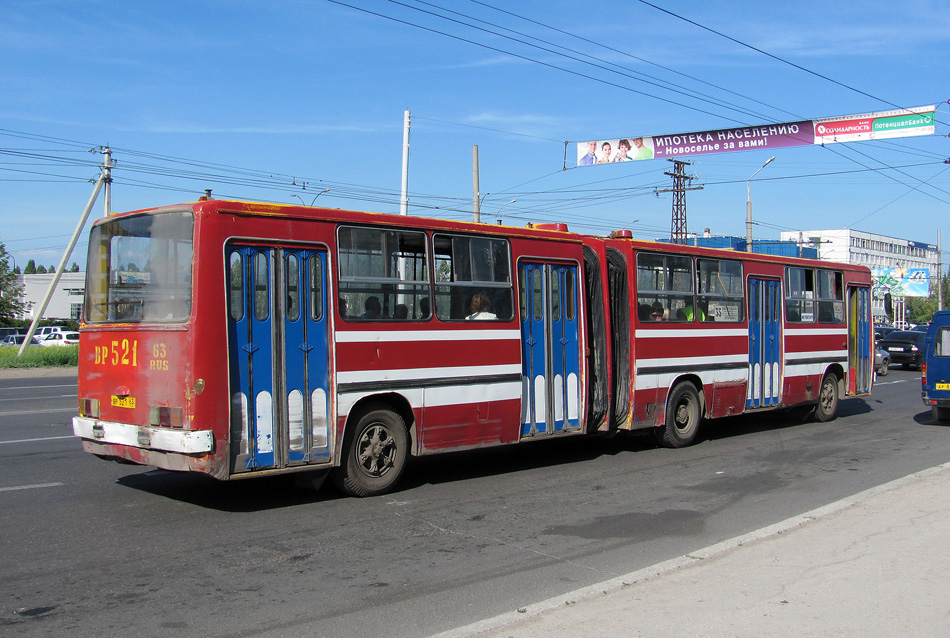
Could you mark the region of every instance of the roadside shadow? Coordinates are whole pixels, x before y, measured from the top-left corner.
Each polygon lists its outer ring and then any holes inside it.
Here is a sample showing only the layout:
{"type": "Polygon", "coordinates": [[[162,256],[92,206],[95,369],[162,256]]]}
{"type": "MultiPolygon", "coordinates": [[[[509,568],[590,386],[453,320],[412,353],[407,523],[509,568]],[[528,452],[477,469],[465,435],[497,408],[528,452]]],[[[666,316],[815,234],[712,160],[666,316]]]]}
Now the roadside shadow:
{"type": "Polygon", "coordinates": [[[941,427],[950,427],[950,421],[938,421],[933,415],[931,410],[927,410],[913,416],[913,419],[917,424],[941,427]]]}
{"type": "MultiPolygon", "coordinates": [[[[703,421],[699,434],[695,442],[721,440],[743,435],[803,426],[815,422],[813,418],[806,415],[811,411],[804,407],[797,407],[759,412],[753,412],[735,416],[703,421]]],[[[857,397],[840,400],[836,419],[868,414],[874,411],[874,407],[868,402],[867,397],[857,397]]]]}
{"type": "Polygon", "coordinates": [[[329,485],[323,485],[318,491],[297,486],[294,474],[256,477],[244,480],[222,481],[200,474],[167,471],[158,469],[121,476],[116,481],[119,485],[172,500],[191,504],[203,508],[235,513],[246,513],[271,510],[339,499],[343,496],[329,485]]]}
{"type": "Polygon", "coordinates": [[[600,457],[641,452],[656,449],[657,445],[649,429],[630,432],[624,431],[608,435],[578,436],[549,439],[467,451],[454,452],[413,458],[398,486],[397,491],[408,490],[428,484],[435,485],[557,466],[564,466],[591,461],[600,457]]]}

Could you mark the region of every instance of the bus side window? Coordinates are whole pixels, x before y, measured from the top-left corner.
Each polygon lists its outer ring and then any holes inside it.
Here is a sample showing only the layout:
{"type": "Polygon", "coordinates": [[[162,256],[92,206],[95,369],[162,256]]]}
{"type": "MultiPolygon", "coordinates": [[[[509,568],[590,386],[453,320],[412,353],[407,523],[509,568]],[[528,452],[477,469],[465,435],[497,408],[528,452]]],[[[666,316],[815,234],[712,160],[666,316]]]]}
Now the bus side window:
{"type": "Polygon", "coordinates": [[[242,254],[238,251],[231,251],[229,261],[229,310],[232,321],[240,321],[244,316],[245,303],[244,302],[245,281],[244,274],[244,263],[242,254]]]}
{"type": "Polygon", "coordinates": [[[254,271],[254,317],[259,321],[263,321],[269,318],[269,264],[268,255],[262,251],[255,254],[253,263],[254,271]]]}
{"type": "Polygon", "coordinates": [[[310,306],[310,318],[314,321],[320,321],[323,317],[323,280],[324,282],[322,262],[320,257],[313,254],[310,258],[309,270],[310,280],[309,284],[310,306]]]}
{"type": "Polygon", "coordinates": [[[300,315],[300,297],[299,274],[299,264],[297,255],[293,254],[289,254],[286,258],[286,302],[287,306],[285,312],[287,320],[292,322],[297,321],[300,315]]]}

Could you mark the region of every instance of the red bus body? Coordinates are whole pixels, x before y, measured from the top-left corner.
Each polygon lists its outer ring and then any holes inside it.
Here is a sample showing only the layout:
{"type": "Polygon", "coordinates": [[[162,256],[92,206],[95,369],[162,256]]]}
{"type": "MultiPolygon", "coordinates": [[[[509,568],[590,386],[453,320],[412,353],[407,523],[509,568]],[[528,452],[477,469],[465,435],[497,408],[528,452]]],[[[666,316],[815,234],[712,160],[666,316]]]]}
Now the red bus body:
{"type": "Polygon", "coordinates": [[[229,479],[276,473],[333,470],[349,493],[372,494],[390,490],[408,456],[610,431],[654,428],[661,442],[674,447],[692,442],[699,419],[815,404],[818,419],[833,418],[839,397],[868,395],[873,381],[873,337],[870,308],[870,271],[865,267],[577,234],[539,226],[527,229],[327,209],[213,200],[111,216],[96,223],[90,243],[84,323],[80,331],[79,413],[73,424],[85,450],[102,457],[229,479]]]}

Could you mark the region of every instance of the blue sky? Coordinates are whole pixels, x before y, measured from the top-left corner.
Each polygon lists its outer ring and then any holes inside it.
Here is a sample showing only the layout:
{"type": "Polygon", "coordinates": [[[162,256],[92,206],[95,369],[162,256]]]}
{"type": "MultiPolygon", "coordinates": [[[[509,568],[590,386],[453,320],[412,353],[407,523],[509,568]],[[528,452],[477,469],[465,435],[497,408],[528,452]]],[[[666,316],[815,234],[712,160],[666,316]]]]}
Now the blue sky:
{"type": "MultiPolygon", "coordinates": [[[[565,141],[681,133],[938,104],[936,136],[701,156],[687,169],[704,188],[687,194],[689,230],[745,236],[746,181],[773,153],[777,158],[751,182],[756,238],[777,238],[780,230],[849,227],[933,243],[950,209],[948,122],[950,26],[945,0],[787,3],[657,0],[653,3],[692,23],[636,0],[604,1],[340,0],[353,8],[325,0],[130,3],[4,0],[0,9],[0,238],[22,268],[28,259],[55,266],[90,194],[101,155],[87,151],[109,144],[114,150],[113,210],[120,211],[195,200],[207,187],[218,197],[310,204],[318,193],[323,206],[387,212],[398,212],[404,111],[411,110],[410,214],[471,220],[473,144],[479,147],[483,221],[498,216],[508,223],[563,221],[579,232],[603,234],[622,227],[647,240],[670,235],[671,195],[653,193],[671,186],[669,161],[657,160],[564,170],[565,141]]],[[[84,262],[85,240],[70,261],[84,262]]],[[[102,216],[101,198],[92,215],[102,216]]]]}

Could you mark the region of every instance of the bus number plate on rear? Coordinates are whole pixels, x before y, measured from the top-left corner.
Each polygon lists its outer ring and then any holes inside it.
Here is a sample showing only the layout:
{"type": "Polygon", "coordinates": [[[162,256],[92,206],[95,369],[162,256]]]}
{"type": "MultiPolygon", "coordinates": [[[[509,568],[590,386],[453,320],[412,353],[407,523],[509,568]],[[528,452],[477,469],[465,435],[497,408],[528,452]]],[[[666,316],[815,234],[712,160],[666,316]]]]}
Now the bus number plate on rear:
{"type": "Polygon", "coordinates": [[[136,401],[134,397],[120,397],[112,394],[111,399],[111,404],[113,407],[130,408],[136,408],[136,401]]]}
{"type": "Polygon", "coordinates": [[[935,385],[935,389],[938,390],[950,390],[950,383],[936,383],[935,385]]]}

